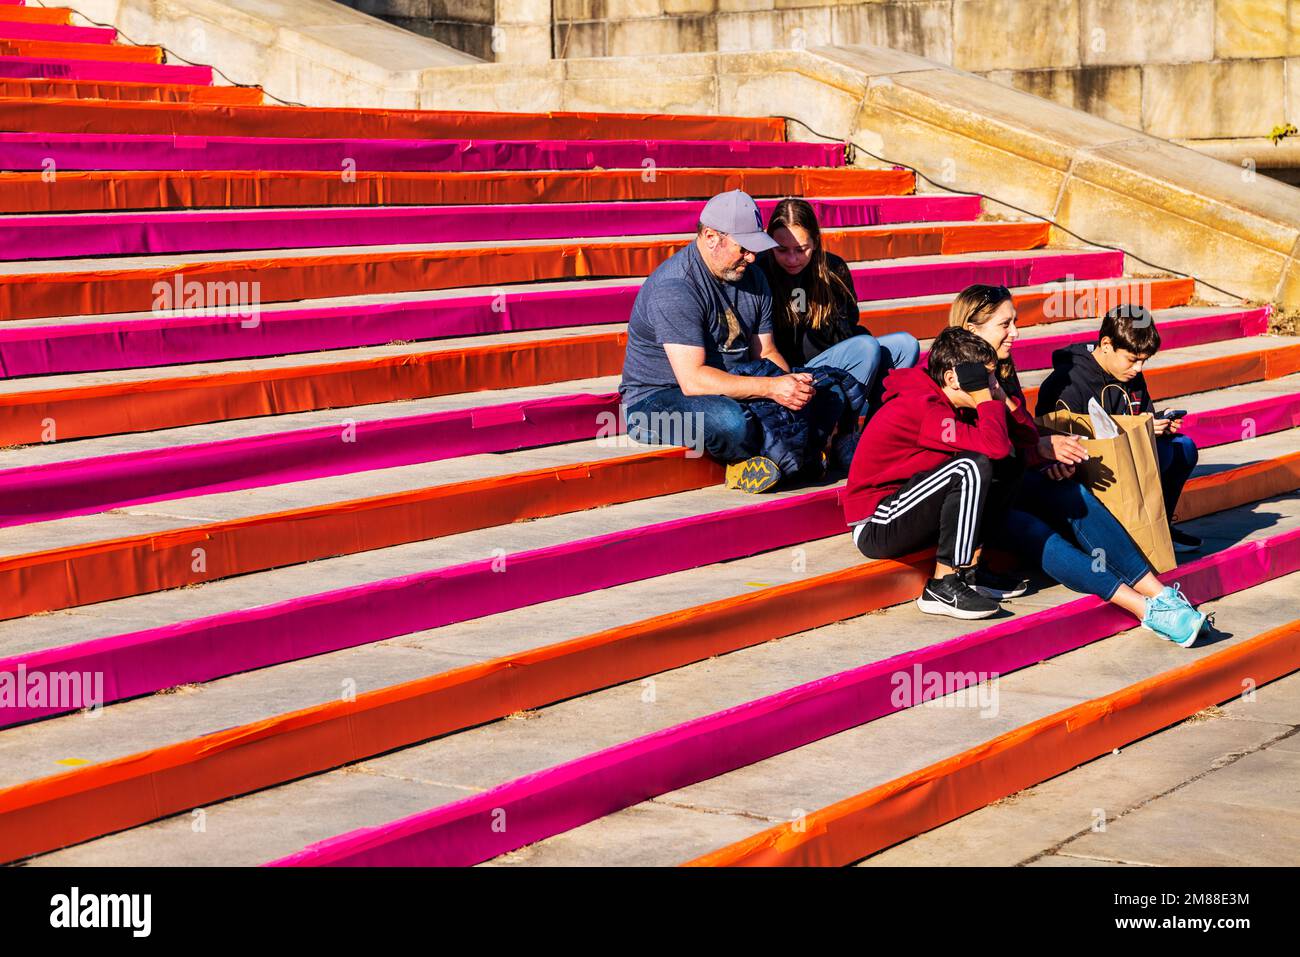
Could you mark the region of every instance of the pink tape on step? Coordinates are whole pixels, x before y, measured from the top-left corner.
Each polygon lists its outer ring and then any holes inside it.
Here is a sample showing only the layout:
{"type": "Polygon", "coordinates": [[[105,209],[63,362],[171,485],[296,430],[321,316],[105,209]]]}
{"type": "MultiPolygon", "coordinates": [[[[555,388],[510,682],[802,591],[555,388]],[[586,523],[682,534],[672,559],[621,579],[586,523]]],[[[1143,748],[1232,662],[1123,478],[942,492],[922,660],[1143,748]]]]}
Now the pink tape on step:
{"type": "MultiPolygon", "coordinates": [[[[212,85],[211,67],[99,61],[38,57],[0,57],[0,77],[21,78],[78,79],[124,82],[165,83],[195,85],[212,85]]],[[[5,169],[18,169],[24,167],[10,166],[8,161],[9,152],[5,148],[5,169]]]]}
{"type": "Polygon", "coordinates": [[[845,165],[843,145],[782,142],[621,140],[563,141],[320,139],[249,137],[174,136],[149,134],[68,134],[40,133],[0,133],[0,151],[9,170],[39,170],[51,158],[60,170],[342,170],[350,168],[378,171],[493,171],[547,169],[640,168],[647,158],[662,167],[837,167],[845,165]]]}
{"type": "Polygon", "coordinates": [[[12,21],[0,21],[0,39],[109,44],[116,38],[116,30],[112,28],[87,27],[58,24],[16,22],[12,21]]]}
{"type": "Polygon", "coordinates": [[[1252,437],[1300,427],[1300,394],[1293,393],[1264,399],[1227,408],[1190,414],[1183,419],[1182,433],[1189,435],[1202,448],[1244,441],[1252,437]]]}

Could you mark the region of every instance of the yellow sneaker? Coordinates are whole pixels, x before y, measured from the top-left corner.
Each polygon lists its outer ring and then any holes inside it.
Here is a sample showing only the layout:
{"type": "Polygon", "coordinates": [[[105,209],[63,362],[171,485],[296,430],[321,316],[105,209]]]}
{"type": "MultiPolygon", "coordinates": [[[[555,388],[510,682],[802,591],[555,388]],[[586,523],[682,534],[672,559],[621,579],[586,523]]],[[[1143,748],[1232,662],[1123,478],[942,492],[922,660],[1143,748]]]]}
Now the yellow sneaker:
{"type": "Polygon", "coordinates": [[[781,480],[781,472],[775,461],[760,455],[726,466],[725,487],[752,493],[759,493],[769,490],[781,480]]]}

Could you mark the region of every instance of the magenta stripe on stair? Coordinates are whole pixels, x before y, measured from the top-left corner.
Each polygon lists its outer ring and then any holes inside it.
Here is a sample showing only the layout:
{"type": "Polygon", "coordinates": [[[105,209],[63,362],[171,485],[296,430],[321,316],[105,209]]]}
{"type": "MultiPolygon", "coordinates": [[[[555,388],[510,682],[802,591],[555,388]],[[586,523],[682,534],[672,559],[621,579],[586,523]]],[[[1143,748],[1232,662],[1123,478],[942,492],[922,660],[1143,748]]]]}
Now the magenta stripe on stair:
{"type": "MultiPolygon", "coordinates": [[[[97,80],[102,81],[212,85],[211,67],[100,61],[39,57],[0,57],[0,77],[97,80]]],[[[11,166],[8,161],[8,149],[4,148],[6,169],[18,169],[23,167],[11,166]]]]}
{"type": "Polygon", "coordinates": [[[52,159],[60,170],[249,170],[490,171],[549,169],[642,168],[647,160],[661,167],[703,168],[834,167],[844,166],[844,145],[786,142],[623,140],[563,141],[320,139],[256,137],[173,136],[149,134],[38,133],[0,133],[0,149],[10,170],[39,170],[52,159]]]}
{"type": "Polygon", "coordinates": [[[62,24],[32,23],[0,20],[0,39],[109,44],[116,39],[116,30],[111,28],[73,26],[62,24]]]}

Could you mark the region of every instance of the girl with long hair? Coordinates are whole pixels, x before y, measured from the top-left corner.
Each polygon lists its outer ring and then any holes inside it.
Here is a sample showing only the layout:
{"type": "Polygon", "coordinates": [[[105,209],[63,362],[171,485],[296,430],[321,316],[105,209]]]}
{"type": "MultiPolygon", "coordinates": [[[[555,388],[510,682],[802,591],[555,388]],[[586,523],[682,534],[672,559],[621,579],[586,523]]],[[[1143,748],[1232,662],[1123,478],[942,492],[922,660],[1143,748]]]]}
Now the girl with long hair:
{"type": "Polygon", "coordinates": [[[778,246],[758,259],[773,293],[773,318],[775,345],[791,367],[826,365],[845,370],[865,386],[874,410],[883,391],[881,381],[889,369],[914,367],[919,357],[919,342],[907,332],[874,337],[859,322],[860,315],[850,269],[842,258],[823,249],[818,221],[812,206],[802,199],[786,198],[776,205],[766,230],[778,246]]]}

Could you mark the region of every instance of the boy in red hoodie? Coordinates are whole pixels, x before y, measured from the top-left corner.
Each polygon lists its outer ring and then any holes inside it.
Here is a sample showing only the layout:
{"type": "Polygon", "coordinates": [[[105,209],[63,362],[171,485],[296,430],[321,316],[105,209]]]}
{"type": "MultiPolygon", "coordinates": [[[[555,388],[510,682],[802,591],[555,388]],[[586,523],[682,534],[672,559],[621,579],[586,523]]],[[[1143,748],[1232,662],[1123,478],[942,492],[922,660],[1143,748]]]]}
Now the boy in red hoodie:
{"type": "Polygon", "coordinates": [[[1006,505],[1014,488],[1015,469],[994,464],[1013,455],[1005,396],[993,372],[998,355],[986,341],[963,328],[947,328],[933,341],[926,368],[898,369],[886,376],[884,402],[867,424],[852,461],[844,497],[845,516],[859,550],[868,558],[895,558],[936,544],[936,571],[916,602],[923,612],[965,619],[987,618],[1000,610],[990,593],[1014,598],[1020,591],[975,588],[973,570],[982,541],[982,522],[986,514],[1006,505]]]}

